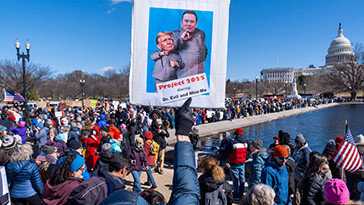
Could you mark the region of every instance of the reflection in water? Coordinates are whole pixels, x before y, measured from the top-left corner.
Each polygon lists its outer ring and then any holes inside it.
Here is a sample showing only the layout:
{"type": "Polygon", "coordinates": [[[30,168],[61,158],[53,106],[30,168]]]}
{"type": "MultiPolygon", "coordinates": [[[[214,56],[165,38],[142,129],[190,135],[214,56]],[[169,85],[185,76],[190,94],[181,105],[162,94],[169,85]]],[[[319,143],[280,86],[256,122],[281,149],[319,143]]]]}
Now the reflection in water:
{"type": "MultiPolygon", "coordinates": [[[[353,136],[354,137],[359,134],[364,134],[364,105],[359,104],[355,105],[341,105],[325,109],[322,109],[315,111],[293,116],[286,118],[272,121],[244,128],[244,134],[249,140],[253,140],[259,138],[263,140],[264,147],[268,147],[273,141],[273,136],[278,135],[278,130],[282,130],[289,133],[291,136],[291,141],[294,145],[294,140],[297,134],[302,133],[312,150],[318,151],[322,152],[328,140],[329,140],[338,136],[344,136],[345,130],[345,120],[347,120],[353,136]]],[[[211,147],[218,146],[220,142],[219,136],[209,137],[202,139],[202,149],[205,151],[209,151],[211,147]]]]}

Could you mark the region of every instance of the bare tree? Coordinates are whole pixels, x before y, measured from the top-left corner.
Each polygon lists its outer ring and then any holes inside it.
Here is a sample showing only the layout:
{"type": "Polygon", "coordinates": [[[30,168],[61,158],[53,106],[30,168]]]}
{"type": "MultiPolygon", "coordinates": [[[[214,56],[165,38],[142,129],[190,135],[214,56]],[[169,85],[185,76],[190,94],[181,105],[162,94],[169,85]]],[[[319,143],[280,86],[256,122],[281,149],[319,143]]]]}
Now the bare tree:
{"type": "Polygon", "coordinates": [[[353,48],[353,52],[355,53],[355,61],[360,64],[363,64],[364,62],[364,48],[362,44],[358,42],[356,43],[355,44],[353,48]]]}
{"type": "Polygon", "coordinates": [[[334,92],[349,92],[352,100],[355,100],[358,92],[363,88],[364,82],[364,64],[359,64],[355,62],[351,62],[349,63],[345,63],[337,64],[331,69],[327,72],[326,77],[326,81],[329,86],[331,86],[334,92]]]}

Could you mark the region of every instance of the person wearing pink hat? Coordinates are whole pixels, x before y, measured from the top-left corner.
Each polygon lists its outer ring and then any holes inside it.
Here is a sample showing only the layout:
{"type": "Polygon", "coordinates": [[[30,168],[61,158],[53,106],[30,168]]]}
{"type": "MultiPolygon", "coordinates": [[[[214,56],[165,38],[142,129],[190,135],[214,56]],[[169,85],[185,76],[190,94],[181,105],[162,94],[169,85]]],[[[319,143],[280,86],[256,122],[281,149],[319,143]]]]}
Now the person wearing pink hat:
{"type": "Polygon", "coordinates": [[[339,179],[331,179],[325,183],[324,188],[325,199],[328,204],[333,205],[339,205],[346,204],[348,203],[350,198],[350,194],[346,184],[343,180],[339,179]]]}
{"type": "Polygon", "coordinates": [[[22,144],[25,144],[27,139],[27,133],[26,135],[27,129],[25,126],[26,122],[24,121],[19,121],[17,127],[12,126],[10,130],[16,135],[19,135],[22,139],[22,144]]]}

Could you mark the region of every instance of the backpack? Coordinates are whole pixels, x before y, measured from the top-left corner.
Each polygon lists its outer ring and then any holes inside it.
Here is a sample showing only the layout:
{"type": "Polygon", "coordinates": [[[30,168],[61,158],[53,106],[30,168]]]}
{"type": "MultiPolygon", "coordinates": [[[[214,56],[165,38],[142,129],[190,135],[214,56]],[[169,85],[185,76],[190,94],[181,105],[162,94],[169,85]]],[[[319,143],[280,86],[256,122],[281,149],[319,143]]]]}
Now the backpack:
{"type": "Polygon", "coordinates": [[[225,193],[223,189],[223,185],[222,183],[218,189],[213,191],[214,192],[207,192],[205,195],[205,205],[227,205],[227,199],[225,193]]]}
{"type": "Polygon", "coordinates": [[[153,140],[146,140],[151,142],[150,153],[151,155],[155,155],[159,152],[160,146],[158,143],[153,140]]]}

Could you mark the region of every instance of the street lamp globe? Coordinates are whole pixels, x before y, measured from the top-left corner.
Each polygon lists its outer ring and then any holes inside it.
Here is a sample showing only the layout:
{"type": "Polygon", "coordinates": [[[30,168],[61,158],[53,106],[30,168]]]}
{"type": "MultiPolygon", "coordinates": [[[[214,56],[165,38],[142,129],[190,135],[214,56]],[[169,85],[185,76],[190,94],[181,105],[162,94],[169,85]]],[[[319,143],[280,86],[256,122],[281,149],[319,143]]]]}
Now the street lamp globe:
{"type": "Polygon", "coordinates": [[[16,49],[20,49],[21,44],[20,43],[17,38],[14,44],[14,45],[16,49]]]}
{"type": "Polygon", "coordinates": [[[30,51],[31,45],[29,41],[28,39],[25,45],[25,47],[28,51],[29,49],[30,51]]]}

